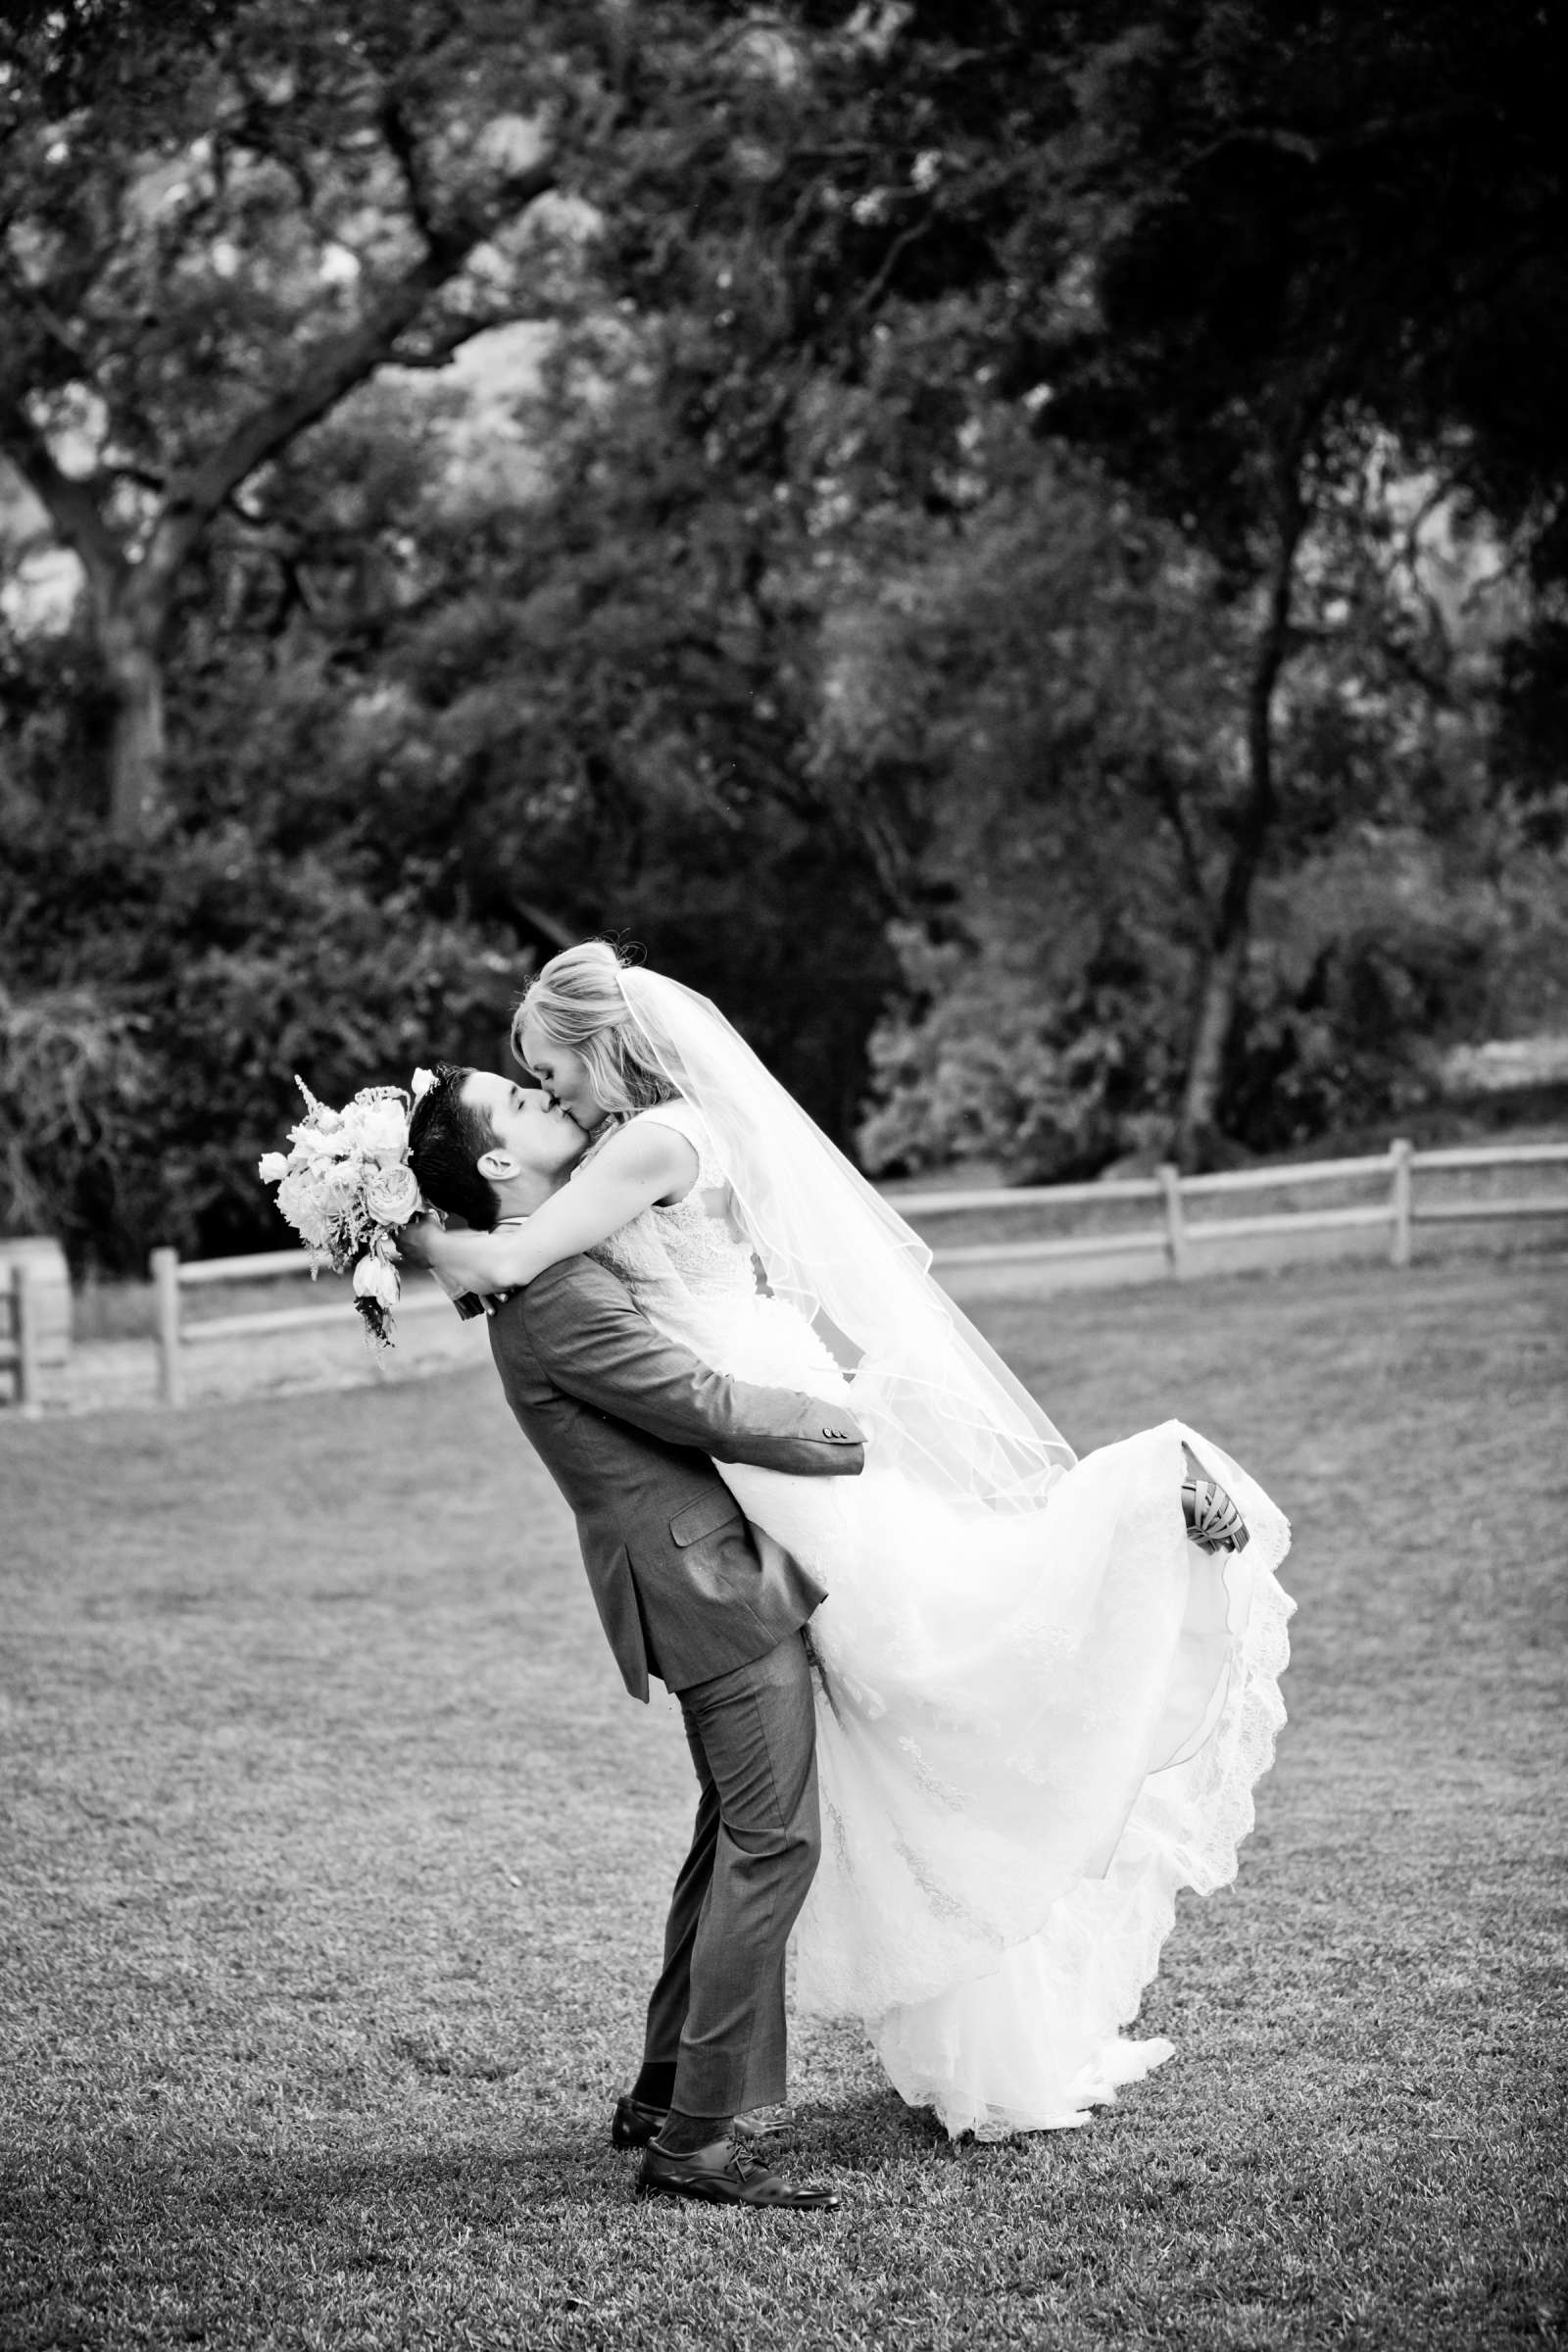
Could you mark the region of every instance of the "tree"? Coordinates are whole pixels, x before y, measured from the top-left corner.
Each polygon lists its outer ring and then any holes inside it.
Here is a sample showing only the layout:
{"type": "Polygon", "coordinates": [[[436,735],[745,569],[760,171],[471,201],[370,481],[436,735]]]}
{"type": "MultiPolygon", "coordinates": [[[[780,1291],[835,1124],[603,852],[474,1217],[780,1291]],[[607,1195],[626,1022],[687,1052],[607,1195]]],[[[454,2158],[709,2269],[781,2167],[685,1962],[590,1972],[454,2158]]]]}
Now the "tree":
{"type": "MultiPolygon", "coordinates": [[[[841,791],[816,759],[822,592],[810,546],[777,482],[693,444],[680,425],[686,379],[664,350],[685,322],[654,320],[563,336],[526,413],[540,478],[525,507],[427,514],[419,543],[432,593],[385,610],[365,677],[381,680],[382,710],[335,821],[363,809],[356,850],[383,878],[417,870],[437,903],[463,904],[494,925],[534,926],[542,910],[576,937],[607,924],[633,934],[691,984],[713,991],[835,1134],[852,1132],[864,1077],[863,1042],[894,967],[882,932],[899,901],[864,796],[841,791]]],[[[319,794],[295,791],[296,822],[323,815],[319,794]]],[[[285,758],[270,792],[291,791],[285,758]]]]}
{"type": "Polygon", "coordinates": [[[961,529],[965,446],[989,402],[1027,407],[1041,441],[1087,448],[1215,561],[1251,631],[1251,658],[1234,689],[1243,758],[1200,875],[1178,1144],[1190,1161],[1218,1148],[1258,891],[1288,835],[1292,780],[1281,768],[1281,732],[1291,670],[1322,622],[1300,587],[1331,509],[1361,484],[1379,433],[1413,476],[1429,472],[1531,542],[1539,578],[1560,573],[1568,535],[1561,437],[1568,212],[1545,14],[1399,1],[1371,12],[1327,0],[1119,0],[1089,13],[925,0],[903,10],[806,5],[779,18],[796,63],[760,111],[673,194],[689,233],[624,244],[626,282],[657,302],[670,284],[733,332],[738,358],[710,394],[716,414],[788,415],[754,395],[762,374],[785,386],[827,373],[863,391],[887,373],[890,343],[924,381],[903,412],[921,422],[904,462],[903,488],[961,529]]]}
{"type": "MultiPolygon", "coordinates": [[[[1389,535],[1390,501],[1365,494],[1393,452],[1406,477],[1462,523],[1469,509],[1544,582],[1562,573],[1565,473],[1559,430],[1568,354],[1554,327],[1568,284],[1563,232],[1568,204],[1548,82],[1547,26],[1537,11],[1389,8],[1375,14],[1323,7],[1136,11],[1138,33],[1102,88],[1101,134],[1086,162],[1120,213],[1100,249],[1096,318],[1047,330],[1028,364],[1059,362],[1061,399],[1047,411],[1055,427],[1100,445],[1147,491],[1261,578],[1260,615],[1249,707],[1250,768],[1200,988],[1181,1136],[1189,1153],[1206,1149],[1239,1038],[1236,984],[1260,881],[1289,813],[1291,778],[1280,779],[1281,692],[1291,666],[1322,640],[1322,611],[1298,609],[1326,540],[1351,527],[1364,557],[1389,535]]],[[[1367,652],[1395,656],[1440,706],[1450,700],[1444,660],[1412,663],[1408,596],[1401,623],[1371,632],[1367,652]]],[[[1348,604],[1348,626],[1367,635],[1367,601],[1348,604]]]]}
{"type": "Polygon", "coordinates": [[[1559,431],[1568,348],[1541,330],[1568,296],[1567,186],[1548,86],[1548,27],[1539,11],[1390,6],[1371,13],[1326,1],[1188,8],[1137,0],[1102,27],[1077,80],[1077,119],[1045,167],[1058,166],[1044,229],[1020,221],[1015,248],[1043,262],[1016,310],[1010,381],[1048,386],[1041,428],[1094,447],[1250,583],[1257,617],[1246,698],[1247,760],[1198,972],[1177,1149],[1189,1162],[1211,1153],[1221,1121],[1254,906],[1289,805],[1279,746],[1281,686],[1315,625],[1298,609],[1302,564],[1332,507],[1361,485],[1376,431],[1457,503],[1467,495],[1533,539],[1538,564],[1558,564],[1566,477],[1559,431]],[[1074,220],[1096,225],[1064,272],[1060,260],[1074,220]]]}
{"type": "MultiPolygon", "coordinates": [[[[52,788],[125,732],[130,697],[104,665],[107,600],[58,636],[0,634],[4,946],[27,1042],[95,988],[104,1019],[193,1022],[216,1076],[253,1000],[294,1021],[291,966],[314,975],[301,1050],[375,1069],[443,1007],[422,980],[368,1028],[353,991],[491,956],[490,992],[562,935],[619,927],[727,1005],[830,1126],[853,1132],[869,1030],[896,990],[877,1052],[913,1157],[982,1126],[1017,1168],[1086,1171],[1134,1147],[1210,1158],[1382,1111],[1408,1078],[1412,1035],[1481,1017],[1480,960],[1526,901],[1511,1002],[1524,1003],[1559,887],[1561,635],[1543,591],[1560,572],[1559,345],[1533,373],[1518,356],[1560,273],[1560,171],[1530,77],[1544,78],[1533,18],[1262,0],[1117,0],[1087,14],[984,0],[737,9],[718,0],[181,0],[157,16],[117,0],[71,12],[25,1],[9,13],[0,256],[12,281],[12,407],[133,582],[215,455],[400,290],[420,299],[361,378],[270,450],[189,536],[152,647],[170,716],[157,856],[116,858],[52,788]],[[457,464],[443,363],[483,325],[523,317],[551,322],[515,390],[527,476],[492,496],[457,464]],[[1437,537],[1460,564],[1535,566],[1511,618],[1540,624],[1507,663],[1434,593],[1437,537]],[[161,930],[205,976],[199,1004],[135,944],[161,930]],[[430,235],[486,228],[446,279],[429,278],[430,235]],[[127,906],[98,941],[66,936],[121,890],[127,906]],[[1512,693],[1506,738],[1485,724],[1499,664],[1512,693]],[[323,957],[323,925],[360,943],[323,957]]],[[[205,1237],[261,1239],[225,1135],[191,1181],[175,1120],[163,1160],[205,1237]]],[[[222,1113],[249,1137],[260,1068],[222,1113]]]]}
{"type": "Polygon", "coordinates": [[[413,0],[189,0],[156,10],[117,0],[95,10],[24,9],[0,48],[0,260],[8,330],[0,368],[0,445],[82,564],[96,643],[112,697],[109,806],[115,830],[133,837],[168,815],[164,663],[174,602],[192,557],[220,514],[243,515],[245,485],[386,363],[434,367],[483,327],[560,305],[578,220],[551,195],[597,101],[592,11],[413,0]]]}
{"type": "MultiPolygon", "coordinates": [[[[951,884],[948,906],[900,934],[906,981],[871,1041],[877,1102],[860,1137],[870,1166],[907,1170],[980,1153],[1027,1181],[1086,1176],[1132,1152],[1146,1165],[1168,1154],[1187,1086],[1192,944],[1212,922],[1210,892],[1228,867],[1236,776],[1246,774],[1245,687],[1254,658],[1249,610],[1226,596],[1217,568],[1089,467],[1060,458],[1029,483],[1000,488],[954,546],[883,580],[878,606],[856,614],[853,675],[840,680],[841,721],[875,758],[923,755],[946,778],[927,866],[951,884]]],[[[1225,1148],[1279,1150],[1408,1109],[1425,1091],[1440,1048],[1506,1009],[1504,974],[1532,969],[1539,1003],[1553,955],[1549,858],[1528,857],[1492,790],[1485,606],[1452,640],[1435,615],[1422,631],[1399,539],[1347,514],[1342,534],[1320,526],[1301,564],[1294,662],[1275,721],[1283,791],[1269,867],[1257,885],[1227,1079],[1225,1148]]],[[[1464,550],[1449,548],[1450,591],[1465,574],[1464,550]]],[[[1426,549],[1420,578],[1435,577],[1442,546],[1426,549]]]]}

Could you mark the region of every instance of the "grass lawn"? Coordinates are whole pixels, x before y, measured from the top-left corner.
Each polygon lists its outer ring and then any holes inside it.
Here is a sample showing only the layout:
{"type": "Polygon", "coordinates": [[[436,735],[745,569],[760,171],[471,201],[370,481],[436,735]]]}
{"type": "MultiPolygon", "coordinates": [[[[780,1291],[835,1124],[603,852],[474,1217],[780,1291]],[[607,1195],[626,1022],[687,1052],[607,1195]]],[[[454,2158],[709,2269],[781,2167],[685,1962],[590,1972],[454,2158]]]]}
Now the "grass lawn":
{"type": "Polygon", "coordinates": [[[0,1773],[5,1795],[0,1984],[0,2344],[7,2346],[1104,2346],[1485,2345],[1551,2341],[1563,2321],[1568,1543],[1568,1266],[1558,1259],[1310,1273],[1067,1298],[987,1316],[990,1331],[1082,1447],[1179,1410],[1246,1459],[1297,1522],[1292,1716],[1236,1888],[1187,1908],[1143,2016],[1180,2054],[1087,2130],[992,2148],[949,2145],[888,2091],[851,2030],[800,2032],[791,2169],[837,2180],[842,2212],[799,2218],[640,2205],[606,2131],[612,2092],[628,2079],[691,1787],[675,1709],[627,1700],[595,1622],[564,1512],[509,1421],[489,1373],[189,1411],[0,1426],[0,1773]]]}

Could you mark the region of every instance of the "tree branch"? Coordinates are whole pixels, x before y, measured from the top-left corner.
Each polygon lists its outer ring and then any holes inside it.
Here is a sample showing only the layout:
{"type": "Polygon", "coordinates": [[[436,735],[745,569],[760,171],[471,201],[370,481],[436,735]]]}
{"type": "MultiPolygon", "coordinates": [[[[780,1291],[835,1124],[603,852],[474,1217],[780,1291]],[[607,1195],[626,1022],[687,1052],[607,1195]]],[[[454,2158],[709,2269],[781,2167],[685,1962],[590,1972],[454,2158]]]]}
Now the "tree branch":
{"type": "Polygon", "coordinates": [[[1402,642],[1394,633],[1373,631],[1371,635],[1373,644],[1385,660],[1410,683],[1418,688],[1441,709],[1451,710],[1457,707],[1457,699],[1448,681],[1424,662],[1414,650],[1402,642]]]}
{"type": "Polygon", "coordinates": [[[378,112],[378,124],[387,147],[396,163],[408,199],[411,216],[427,246],[434,242],[438,234],[418,147],[397,92],[387,89],[378,112]]]}
{"type": "Polygon", "coordinates": [[[17,401],[0,402],[0,446],[46,510],[61,537],[77,555],[100,594],[122,585],[131,569],[123,546],[103,516],[93,480],[68,475],[59,467],[43,436],[17,401]]]}
{"type": "Polygon", "coordinates": [[[878,269],[866,287],[851,306],[851,316],[857,316],[871,309],[885,288],[897,265],[908,248],[930,233],[934,223],[934,216],[929,207],[921,218],[905,229],[895,238],[878,269]]]}
{"type": "Polygon", "coordinates": [[[58,355],[76,371],[88,370],[91,365],[81,338],[73,331],[39,293],[10,270],[6,271],[6,285],[11,297],[25,309],[39,324],[47,341],[54,347],[58,355]]]}
{"type": "Polygon", "coordinates": [[[1165,760],[1156,758],[1149,762],[1147,774],[1154,795],[1176,837],[1184,872],[1198,907],[1207,922],[1213,921],[1207,882],[1185,804],[1165,760]]]}
{"type": "Polygon", "coordinates": [[[509,321],[504,316],[465,314],[448,319],[416,349],[399,350],[395,356],[395,364],[399,368],[435,370],[445,368],[459,349],[476,336],[509,321]]]}
{"type": "Polygon", "coordinates": [[[576,943],[577,932],[536,903],[514,892],[508,892],[507,898],[509,906],[525,924],[539,932],[558,949],[569,948],[576,943]]]}
{"type": "Polygon", "coordinates": [[[372,304],[365,318],[318,347],[296,378],[242,419],[215,451],[172,483],[165,512],[139,568],[141,591],[150,606],[166,600],[176,574],[212,517],[233,490],[304,429],[324,416],[382,364],[395,360],[397,339],[415,321],[427,299],[460,272],[475,249],[507,219],[557,185],[555,167],[542,163],[513,176],[500,187],[483,214],[457,215],[430,237],[423,255],[372,304]]]}
{"type": "Polygon", "coordinates": [[[161,497],[167,487],[167,477],[130,461],[114,461],[103,466],[102,472],[107,477],[127,482],[161,497]]]}
{"type": "Polygon", "coordinates": [[[207,39],[202,42],[222,74],[226,74],[240,91],[243,104],[239,122],[239,138],[231,141],[220,135],[214,148],[220,162],[218,176],[222,177],[221,161],[231,143],[275,162],[293,183],[307,218],[313,218],[318,193],[315,176],[306,161],[283,139],[279,140],[272,119],[273,112],[245,71],[233,43],[207,39]]]}
{"type": "Polygon", "coordinates": [[[1379,118],[1342,132],[1316,136],[1277,124],[1237,125],[1193,152],[1188,165],[1201,164],[1237,146],[1260,146],[1296,156],[1314,166],[1336,157],[1417,140],[1463,122],[1497,119],[1497,109],[1472,100],[1456,100],[1407,116],[1379,118]]]}

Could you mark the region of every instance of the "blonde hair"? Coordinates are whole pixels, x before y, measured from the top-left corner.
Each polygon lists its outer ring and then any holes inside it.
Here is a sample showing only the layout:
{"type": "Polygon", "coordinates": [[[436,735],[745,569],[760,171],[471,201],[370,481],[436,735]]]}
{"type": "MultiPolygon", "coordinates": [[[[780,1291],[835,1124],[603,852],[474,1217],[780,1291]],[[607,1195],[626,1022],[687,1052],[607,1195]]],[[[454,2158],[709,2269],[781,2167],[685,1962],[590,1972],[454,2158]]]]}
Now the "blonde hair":
{"type": "Polygon", "coordinates": [[[582,1055],[594,1094],[608,1115],[624,1118],[677,1096],[678,1091],[658,1065],[651,1049],[629,1012],[617,976],[626,961],[610,942],[596,939],[564,951],[550,959],[529,984],[513,1019],[512,1047],[519,1061],[527,1061],[520,1045],[521,1020],[529,1012],[552,1044],[582,1055]]]}

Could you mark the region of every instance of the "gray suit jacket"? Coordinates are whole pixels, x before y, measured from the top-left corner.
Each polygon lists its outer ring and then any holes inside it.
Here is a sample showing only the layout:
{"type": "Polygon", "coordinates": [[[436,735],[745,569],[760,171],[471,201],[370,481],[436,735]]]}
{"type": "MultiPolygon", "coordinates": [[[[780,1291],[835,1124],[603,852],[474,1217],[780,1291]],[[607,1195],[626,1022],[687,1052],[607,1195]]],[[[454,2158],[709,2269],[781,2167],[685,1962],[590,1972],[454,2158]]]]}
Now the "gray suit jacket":
{"type": "Polygon", "coordinates": [[[678,1691],[760,1657],[806,1621],[824,1596],[824,1589],[775,1544],[757,1541],[710,1456],[808,1476],[858,1472],[864,1459],[861,1432],[850,1414],[801,1394],[729,1380],[658,1333],[614,1275],[585,1257],[573,1257],[551,1268],[502,1302],[490,1318],[491,1346],[510,1407],[575,1514],[584,1561],[600,1617],[629,1692],[646,1700],[650,1671],[678,1691]]]}

